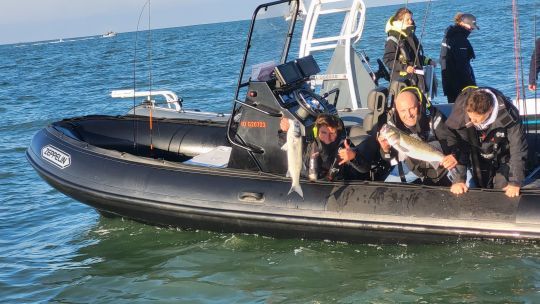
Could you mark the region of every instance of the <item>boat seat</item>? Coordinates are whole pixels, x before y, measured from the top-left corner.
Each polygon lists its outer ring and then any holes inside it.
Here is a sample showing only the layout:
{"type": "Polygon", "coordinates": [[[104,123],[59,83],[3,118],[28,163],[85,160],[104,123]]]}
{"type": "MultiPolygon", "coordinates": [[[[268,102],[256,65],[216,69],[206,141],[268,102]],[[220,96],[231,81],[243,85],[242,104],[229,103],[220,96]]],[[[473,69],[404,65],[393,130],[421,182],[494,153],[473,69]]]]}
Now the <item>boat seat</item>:
{"type": "Polygon", "coordinates": [[[357,145],[364,141],[367,136],[371,135],[373,130],[378,128],[379,122],[384,115],[386,115],[386,106],[388,93],[387,89],[383,87],[379,87],[371,91],[368,96],[367,104],[369,111],[365,116],[361,125],[360,124],[352,126],[349,131],[349,136],[353,144],[357,145]]]}
{"type": "Polygon", "coordinates": [[[217,146],[217,147],[205,153],[200,154],[184,162],[184,164],[194,165],[198,166],[211,167],[223,168],[227,167],[229,160],[232,148],[227,146],[217,146]]]}
{"type": "Polygon", "coordinates": [[[393,106],[395,97],[399,94],[399,92],[408,86],[409,86],[408,81],[407,79],[398,79],[391,82],[389,86],[387,97],[387,104],[388,108],[392,108],[393,106]]]}

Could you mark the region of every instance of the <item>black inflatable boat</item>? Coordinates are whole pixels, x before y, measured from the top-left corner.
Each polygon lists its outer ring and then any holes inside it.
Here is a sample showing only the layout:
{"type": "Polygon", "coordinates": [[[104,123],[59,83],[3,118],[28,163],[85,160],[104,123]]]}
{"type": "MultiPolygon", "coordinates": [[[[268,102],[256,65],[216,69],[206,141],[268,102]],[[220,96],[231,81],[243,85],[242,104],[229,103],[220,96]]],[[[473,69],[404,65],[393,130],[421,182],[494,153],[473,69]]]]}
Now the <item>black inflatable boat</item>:
{"type": "MultiPolygon", "coordinates": [[[[272,68],[276,75],[258,79],[243,80],[253,28],[258,11],[270,5],[257,7],[248,40],[232,113],[228,122],[185,118],[155,119],[139,116],[89,116],[67,119],[53,123],[35,135],[27,152],[29,162],[44,180],[63,193],[93,207],[106,216],[122,216],[153,224],[200,228],[213,230],[264,234],[285,237],[295,237],[363,242],[438,241],[461,238],[540,240],[540,188],[536,185],[538,169],[529,176],[530,186],[523,189],[520,197],[509,199],[499,190],[473,189],[461,196],[452,195],[447,188],[407,184],[392,184],[373,180],[343,181],[301,181],[304,197],[289,192],[291,182],[284,174],[287,166],[285,153],[280,150],[276,138],[280,118],[284,116],[300,121],[305,132],[312,126],[317,111],[334,112],[336,103],[328,102],[331,94],[316,95],[305,83],[320,69],[310,56],[287,62],[287,55],[296,15],[292,19],[280,65],[272,68]],[[247,97],[239,101],[240,94],[247,97]]],[[[374,89],[369,96],[367,109],[354,117],[339,111],[345,121],[362,121],[360,131],[353,126],[347,128],[357,145],[366,144],[366,133],[376,122],[380,106],[388,95],[388,89],[374,89]]],[[[269,5],[284,4],[289,5],[295,1],[282,1],[269,5]]],[[[373,152],[367,144],[366,153],[373,152]]]]}
{"type": "Polygon", "coordinates": [[[60,191],[95,208],[105,214],[114,214],[154,224],[287,236],[352,241],[438,241],[457,237],[528,239],[540,239],[540,190],[524,189],[520,198],[508,199],[501,191],[473,189],[463,196],[454,196],[445,188],[403,184],[388,184],[370,181],[342,182],[314,182],[302,181],[304,199],[294,194],[288,195],[290,180],[284,176],[251,170],[205,166],[181,162],[193,155],[227,146],[224,124],[181,121],[158,121],[161,131],[161,137],[154,136],[154,153],[151,158],[138,155],[150,155],[149,143],[139,143],[140,149],[134,148],[132,127],[134,123],[140,125],[140,138],[148,138],[141,130],[149,130],[141,118],[94,116],[66,120],[55,123],[36,134],[27,153],[30,163],[47,182],[60,191]]]}

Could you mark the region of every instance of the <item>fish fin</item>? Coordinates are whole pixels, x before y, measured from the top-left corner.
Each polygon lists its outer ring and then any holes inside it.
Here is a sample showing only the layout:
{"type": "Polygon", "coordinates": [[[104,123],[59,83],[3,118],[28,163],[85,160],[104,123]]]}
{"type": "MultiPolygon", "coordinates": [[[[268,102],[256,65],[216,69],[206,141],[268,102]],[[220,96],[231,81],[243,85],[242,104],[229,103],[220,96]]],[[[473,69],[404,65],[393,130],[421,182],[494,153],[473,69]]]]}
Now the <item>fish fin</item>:
{"type": "Polygon", "coordinates": [[[289,192],[288,193],[289,196],[293,191],[300,195],[302,198],[303,200],[303,193],[302,189],[300,185],[295,185],[297,186],[291,186],[291,188],[289,192]]]}
{"type": "Polygon", "coordinates": [[[288,146],[286,142],[281,148],[282,151],[287,151],[288,150],[288,146]]]}
{"type": "Polygon", "coordinates": [[[428,142],[429,145],[436,150],[440,152],[442,152],[442,147],[440,143],[441,142],[436,141],[435,141],[428,142]]]}
{"type": "Polygon", "coordinates": [[[404,161],[407,157],[407,155],[406,154],[401,152],[402,151],[398,151],[398,155],[397,160],[400,162],[404,161]]]}
{"type": "Polygon", "coordinates": [[[428,163],[435,169],[437,169],[439,167],[440,163],[439,161],[432,161],[428,163]]]}

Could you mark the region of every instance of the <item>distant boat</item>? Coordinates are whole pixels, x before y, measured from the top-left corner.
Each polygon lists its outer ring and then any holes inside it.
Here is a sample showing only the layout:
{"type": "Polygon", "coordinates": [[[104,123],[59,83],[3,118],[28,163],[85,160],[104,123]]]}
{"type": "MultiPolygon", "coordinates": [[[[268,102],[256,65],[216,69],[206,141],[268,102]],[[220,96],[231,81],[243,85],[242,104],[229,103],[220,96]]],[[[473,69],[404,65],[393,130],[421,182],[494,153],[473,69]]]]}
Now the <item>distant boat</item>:
{"type": "Polygon", "coordinates": [[[114,37],[118,34],[117,33],[113,31],[110,31],[105,34],[101,36],[104,38],[114,37]]]}

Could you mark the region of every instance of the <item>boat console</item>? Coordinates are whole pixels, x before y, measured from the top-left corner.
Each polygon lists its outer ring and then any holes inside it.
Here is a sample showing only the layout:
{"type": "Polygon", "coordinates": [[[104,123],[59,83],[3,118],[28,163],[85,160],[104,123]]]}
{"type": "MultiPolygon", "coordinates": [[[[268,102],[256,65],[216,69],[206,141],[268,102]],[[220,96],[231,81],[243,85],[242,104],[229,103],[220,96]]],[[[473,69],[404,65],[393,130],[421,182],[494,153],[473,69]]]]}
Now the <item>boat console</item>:
{"type": "Polygon", "coordinates": [[[286,173],[286,157],[278,143],[278,135],[280,119],[284,117],[301,122],[302,134],[306,136],[308,140],[312,135],[310,131],[317,116],[322,113],[328,113],[337,114],[335,106],[313,91],[307,82],[312,76],[320,72],[320,69],[313,57],[311,55],[293,60],[280,65],[276,66],[267,81],[249,81],[246,98],[242,105],[234,115],[234,127],[229,130],[229,134],[233,147],[229,167],[246,169],[250,169],[282,174],[286,173]]]}

